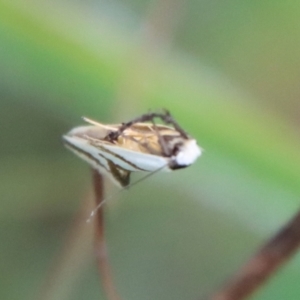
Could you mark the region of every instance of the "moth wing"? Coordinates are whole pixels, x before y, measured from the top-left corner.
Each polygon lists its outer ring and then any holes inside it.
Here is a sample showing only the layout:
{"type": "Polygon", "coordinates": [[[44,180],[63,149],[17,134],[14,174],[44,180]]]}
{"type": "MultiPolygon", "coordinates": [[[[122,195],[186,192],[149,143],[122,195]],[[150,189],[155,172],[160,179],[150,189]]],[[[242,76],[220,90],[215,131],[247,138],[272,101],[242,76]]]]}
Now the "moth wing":
{"type": "Polygon", "coordinates": [[[164,157],[131,150],[113,145],[111,145],[104,143],[101,146],[101,141],[96,144],[103,150],[103,154],[107,159],[111,160],[116,164],[127,170],[134,171],[141,171],[152,172],[164,167],[164,166],[168,167],[168,159],[164,157]]]}
{"type": "Polygon", "coordinates": [[[110,169],[110,173],[112,177],[113,181],[117,182],[121,187],[125,187],[129,185],[130,183],[130,179],[131,171],[126,170],[116,165],[111,161],[108,161],[108,164],[110,169]]]}
{"type": "Polygon", "coordinates": [[[87,162],[95,169],[100,173],[108,177],[115,183],[119,186],[122,187],[129,185],[130,181],[130,177],[131,171],[122,168],[116,165],[111,161],[104,156],[97,148],[89,144],[87,140],[76,136],[70,136],[66,135],[63,136],[65,143],[66,147],[67,147],[77,155],[87,162]]]}

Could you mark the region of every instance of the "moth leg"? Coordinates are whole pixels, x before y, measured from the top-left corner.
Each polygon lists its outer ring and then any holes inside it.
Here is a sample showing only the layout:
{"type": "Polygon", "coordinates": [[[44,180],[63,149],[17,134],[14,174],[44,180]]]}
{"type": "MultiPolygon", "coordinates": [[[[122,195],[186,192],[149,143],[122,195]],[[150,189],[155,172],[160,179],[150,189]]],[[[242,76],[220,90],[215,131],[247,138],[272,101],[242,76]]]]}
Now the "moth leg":
{"type": "Polygon", "coordinates": [[[164,110],[165,114],[161,114],[163,115],[160,117],[166,124],[171,124],[184,138],[188,139],[188,135],[187,134],[181,127],[174,119],[171,115],[169,111],[165,109],[164,110]]]}
{"type": "Polygon", "coordinates": [[[160,133],[154,121],[154,119],[151,120],[151,121],[153,125],[153,127],[155,131],[158,138],[159,143],[165,156],[170,156],[170,150],[167,146],[167,144],[165,140],[161,134],[160,133]]]}
{"type": "Polygon", "coordinates": [[[150,113],[142,115],[139,119],[141,120],[137,121],[138,122],[152,121],[153,123],[154,118],[159,118],[167,124],[169,124],[173,125],[174,129],[176,129],[184,138],[188,139],[188,135],[174,119],[168,110],[164,109],[164,113],[150,113]]]}
{"type": "Polygon", "coordinates": [[[187,134],[172,117],[169,111],[165,110],[165,113],[148,113],[134,119],[126,123],[122,123],[122,124],[117,131],[111,132],[109,133],[105,139],[110,140],[108,141],[113,141],[117,139],[123,131],[130,127],[134,124],[140,122],[152,121],[153,123],[154,118],[159,118],[167,124],[171,124],[184,138],[188,139],[188,135],[187,134]]]}

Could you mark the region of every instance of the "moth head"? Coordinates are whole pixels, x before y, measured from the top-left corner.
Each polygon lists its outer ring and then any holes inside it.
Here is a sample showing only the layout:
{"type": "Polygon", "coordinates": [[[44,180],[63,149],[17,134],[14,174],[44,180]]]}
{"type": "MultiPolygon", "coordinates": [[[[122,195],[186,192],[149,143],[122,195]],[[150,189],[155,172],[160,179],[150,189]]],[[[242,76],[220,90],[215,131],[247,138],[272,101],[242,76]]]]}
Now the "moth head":
{"type": "Polygon", "coordinates": [[[177,169],[186,167],[194,163],[199,156],[200,156],[202,152],[201,148],[197,145],[197,143],[195,139],[183,139],[183,140],[175,144],[173,149],[173,153],[170,166],[171,169],[177,169]]]}

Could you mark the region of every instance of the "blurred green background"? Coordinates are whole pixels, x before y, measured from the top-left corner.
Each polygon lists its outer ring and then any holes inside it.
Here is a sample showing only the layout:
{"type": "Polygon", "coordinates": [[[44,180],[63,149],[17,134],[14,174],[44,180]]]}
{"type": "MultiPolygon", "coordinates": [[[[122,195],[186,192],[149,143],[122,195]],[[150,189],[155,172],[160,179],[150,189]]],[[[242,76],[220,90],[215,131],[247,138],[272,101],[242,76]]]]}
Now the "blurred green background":
{"type": "MultiPolygon", "coordinates": [[[[211,1],[79,0],[0,0],[0,183],[0,299],[105,299],[99,280],[92,248],[92,226],[85,223],[92,204],[90,171],[87,165],[64,148],[60,136],[75,126],[82,124],[81,115],[107,123],[124,122],[151,109],[168,108],[183,127],[196,138],[206,152],[192,167],[169,174],[158,174],[112,200],[106,210],[108,247],[117,289],[124,300],[161,300],[204,299],[215,290],[299,209],[300,138],[299,134],[300,56],[300,3],[296,1],[211,1]]],[[[300,258],[298,254],[252,298],[258,300],[299,299],[300,258]]],[[[107,185],[107,194],[113,193],[117,188],[107,185]]]]}

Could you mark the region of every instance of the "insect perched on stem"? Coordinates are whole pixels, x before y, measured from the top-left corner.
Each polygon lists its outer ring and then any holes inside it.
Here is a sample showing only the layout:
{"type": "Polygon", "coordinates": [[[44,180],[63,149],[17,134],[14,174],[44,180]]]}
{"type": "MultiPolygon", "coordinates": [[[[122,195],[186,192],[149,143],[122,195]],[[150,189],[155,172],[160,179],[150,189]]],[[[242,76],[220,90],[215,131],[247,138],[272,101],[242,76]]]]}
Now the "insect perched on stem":
{"type": "MultiPolygon", "coordinates": [[[[169,171],[187,167],[196,161],[201,154],[201,149],[197,144],[196,140],[190,137],[177,123],[171,116],[169,112],[165,111],[164,113],[148,113],[126,123],[111,125],[105,125],[84,117],[85,121],[92,125],[77,127],[63,136],[65,145],[79,156],[85,160],[100,173],[107,176],[120,187],[127,187],[130,182],[130,173],[137,171],[151,172],[131,185],[131,186],[151,175],[160,171],[169,171]],[[166,124],[171,126],[157,124],[153,123],[155,118],[159,118],[166,124]]],[[[87,221],[89,223],[96,212],[111,196],[110,196],[97,205],[91,213],[87,221]]]]}
{"type": "Polygon", "coordinates": [[[80,157],[85,160],[102,174],[106,175],[114,181],[118,186],[125,187],[129,185],[131,173],[136,171],[155,172],[161,170],[174,170],[186,167],[194,163],[197,158],[201,155],[201,149],[197,144],[196,140],[190,137],[178,124],[172,117],[167,110],[163,113],[148,113],[134,119],[126,123],[111,125],[105,125],[86,118],[83,119],[91,125],[78,127],[73,129],[63,137],[66,146],[80,157]],[[154,119],[160,118],[166,125],[155,124],[154,119]]]}

